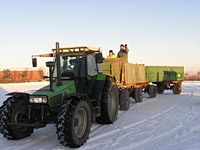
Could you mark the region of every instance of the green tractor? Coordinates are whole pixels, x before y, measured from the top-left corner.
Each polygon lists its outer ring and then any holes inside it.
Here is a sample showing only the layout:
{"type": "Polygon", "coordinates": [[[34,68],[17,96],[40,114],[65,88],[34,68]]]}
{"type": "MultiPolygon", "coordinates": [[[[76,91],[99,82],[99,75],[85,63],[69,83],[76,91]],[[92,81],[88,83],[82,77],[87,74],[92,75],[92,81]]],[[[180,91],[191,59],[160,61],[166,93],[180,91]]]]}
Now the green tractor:
{"type": "Polygon", "coordinates": [[[61,144],[70,146],[71,147],[79,147],[87,141],[92,123],[96,120],[97,123],[106,124],[111,124],[117,119],[119,98],[118,89],[112,76],[104,74],[101,71],[100,64],[104,61],[100,49],[92,48],[84,46],[78,47],[74,47],[60,48],[58,41],[55,48],[52,53],[39,55],[33,55],[32,63],[35,68],[37,65],[37,57],[51,57],[55,60],[53,61],[46,62],[46,66],[49,67],[49,78],[50,84],[38,90],[32,94],[16,92],[7,94],[9,97],[0,108],[0,130],[4,137],[14,140],[21,139],[29,136],[33,133],[34,129],[44,127],[48,124],[52,123],[56,124],[58,140],[59,140],[61,144]]]}

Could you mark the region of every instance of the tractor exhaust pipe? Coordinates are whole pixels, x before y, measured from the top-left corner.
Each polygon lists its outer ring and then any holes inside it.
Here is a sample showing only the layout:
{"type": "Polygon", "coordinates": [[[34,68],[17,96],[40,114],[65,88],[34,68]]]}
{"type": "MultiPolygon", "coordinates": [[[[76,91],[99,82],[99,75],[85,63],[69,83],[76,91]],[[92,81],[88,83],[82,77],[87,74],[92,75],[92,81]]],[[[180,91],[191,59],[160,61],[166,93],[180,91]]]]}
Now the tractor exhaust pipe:
{"type": "Polygon", "coordinates": [[[56,42],[56,58],[57,64],[56,62],[57,68],[57,86],[61,86],[62,85],[61,76],[61,68],[60,59],[60,55],[59,42],[56,42]]]}

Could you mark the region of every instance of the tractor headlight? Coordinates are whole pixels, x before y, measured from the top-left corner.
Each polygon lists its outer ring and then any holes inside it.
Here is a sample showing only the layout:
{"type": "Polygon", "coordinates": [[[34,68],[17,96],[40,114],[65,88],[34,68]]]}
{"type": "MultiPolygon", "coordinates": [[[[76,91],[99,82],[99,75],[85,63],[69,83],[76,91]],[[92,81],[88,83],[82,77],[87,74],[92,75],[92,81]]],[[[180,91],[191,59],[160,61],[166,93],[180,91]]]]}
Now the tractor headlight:
{"type": "Polygon", "coordinates": [[[41,103],[46,104],[47,102],[47,97],[45,96],[30,96],[29,101],[31,103],[41,103]]]}

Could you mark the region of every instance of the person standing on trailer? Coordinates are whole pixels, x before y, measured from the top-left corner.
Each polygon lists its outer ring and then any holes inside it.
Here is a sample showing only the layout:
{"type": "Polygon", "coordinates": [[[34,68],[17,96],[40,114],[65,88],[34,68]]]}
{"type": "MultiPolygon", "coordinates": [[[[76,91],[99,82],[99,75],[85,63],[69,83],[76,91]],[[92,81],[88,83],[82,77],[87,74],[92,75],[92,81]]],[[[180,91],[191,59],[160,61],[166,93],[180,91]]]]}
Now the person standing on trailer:
{"type": "Polygon", "coordinates": [[[120,58],[127,58],[128,60],[128,54],[129,50],[127,44],[123,45],[122,43],[120,46],[120,51],[118,53],[117,57],[120,58]]]}
{"type": "Polygon", "coordinates": [[[116,58],[115,53],[114,55],[113,50],[109,50],[109,56],[108,54],[107,59],[116,58]]]}

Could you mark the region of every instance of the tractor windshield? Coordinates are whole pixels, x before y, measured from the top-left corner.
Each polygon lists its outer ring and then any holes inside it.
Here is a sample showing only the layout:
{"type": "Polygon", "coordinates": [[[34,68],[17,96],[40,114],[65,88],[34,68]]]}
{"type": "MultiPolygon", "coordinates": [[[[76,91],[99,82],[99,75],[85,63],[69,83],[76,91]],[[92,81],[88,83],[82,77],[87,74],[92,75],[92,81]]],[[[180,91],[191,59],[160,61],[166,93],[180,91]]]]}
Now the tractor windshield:
{"type": "Polygon", "coordinates": [[[85,76],[85,57],[83,56],[61,56],[60,60],[61,66],[61,74],[63,78],[67,77],[70,78],[77,77],[81,77],[85,76]]]}

